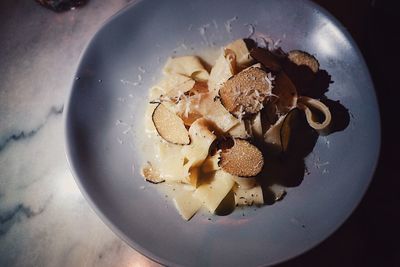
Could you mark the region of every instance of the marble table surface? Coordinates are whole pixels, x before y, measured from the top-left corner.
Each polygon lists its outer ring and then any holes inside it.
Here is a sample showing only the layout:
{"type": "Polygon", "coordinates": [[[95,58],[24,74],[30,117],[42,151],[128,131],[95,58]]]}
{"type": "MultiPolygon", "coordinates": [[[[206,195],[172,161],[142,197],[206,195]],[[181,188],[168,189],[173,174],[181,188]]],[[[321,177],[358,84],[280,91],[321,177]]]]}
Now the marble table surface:
{"type": "Polygon", "coordinates": [[[58,14],[44,8],[32,1],[2,1],[0,7],[2,18],[0,29],[0,82],[0,266],[159,266],[132,249],[116,236],[100,219],[89,206],[80,192],[69,170],[64,149],[63,114],[63,105],[71,85],[81,52],[92,36],[106,19],[129,3],[125,0],[102,1],[91,0],[88,5],[82,8],[58,14]]]}
{"type": "MultiPolygon", "coordinates": [[[[114,234],[100,219],[89,206],[79,190],[69,170],[64,149],[63,109],[65,100],[72,83],[80,55],[91,37],[110,16],[133,1],[126,0],[115,0],[111,1],[91,0],[85,7],[62,13],[55,13],[38,5],[34,0],[17,1],[13,0],[1,0],[0,5],[0,190],[0,266],[160,266],[132,249],[114,234]]],[[[353,257],[353,262],[360,263],[366,262],[370,259],[364,254],[375,250],[374,246],[369,247],[367,241],[393,241],[393,239],[378,236],[376,228],[365,228],[365,216],[370,225],[374,224],[374,218],[365,215],[367,207],[361,203],[361,207],[338,232],[316,249],[287,264],[289,266],[309,266],[317,258],[322,258],[342,266],[358,266],[345,264],[347,258],[353,257]],[[367,238],[365,232],[377,235],[367,238]],[[359,257],[360,261],[355,261],[354,257],[359,257]]],[[[348,19],[346,24],[355,27],[356,42],[360,40],[362,20],[356,18],[360,10],[357,5],[357,12],[351,12],[350,16],[338,17],[348,19]]],[[[369,193],[369,199],[378,199],[382,196],[373,189],[369,193]]],[[[346,10],[356,5],[347,5],[347,1],[338,1],[346,10]]],[[[375,182],[372,188],[379,188],[379,183],[375,182]]],[[[340,8],[336,5],[329,4],[333,9],[340,8]]],[[[386,209],[379,209],[382,214],[386,209]]]]}

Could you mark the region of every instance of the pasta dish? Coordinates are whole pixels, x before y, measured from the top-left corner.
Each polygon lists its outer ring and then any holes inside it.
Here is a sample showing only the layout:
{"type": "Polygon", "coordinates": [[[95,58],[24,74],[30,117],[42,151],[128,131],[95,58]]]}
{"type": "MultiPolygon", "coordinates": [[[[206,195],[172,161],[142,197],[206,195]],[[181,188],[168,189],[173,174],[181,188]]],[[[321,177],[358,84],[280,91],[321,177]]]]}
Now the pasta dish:
{"type": "MultiPolygon", "coordinates": [[[[142,174],[148,182],[156,184],[164,183],[172,186],[176,193],[173,200],[178,212],[187,221],[202,207],[215,214],[241,206],[264,205],[266,187],[262,182],[272,175],[267,167],[270,158],[280,157],[292,149],[292,141],[296,134],[296,125],[301,121],[306,122],[312,130],[323,135],[329,133],[331,114],[329,108],[319,100],[302,94],[290,78],[290,66],[300,66],[312,74],[319,71],[319,63],[315,57],[303,51],[295,50],[287,53],[279,49],[272,50],[259,47],[248,40],[239,39],[223,47],[213,66],[209,67],[198,56],[185,56],[169,58],[164,67],[162,79],[150,89],[148,106],[145,118],[146,130],[154,145],[155,155],[142,167],[142,174]]],[[[277,201],[284,196],[285,190],[280,186],[269,185],[277,201]]]]}

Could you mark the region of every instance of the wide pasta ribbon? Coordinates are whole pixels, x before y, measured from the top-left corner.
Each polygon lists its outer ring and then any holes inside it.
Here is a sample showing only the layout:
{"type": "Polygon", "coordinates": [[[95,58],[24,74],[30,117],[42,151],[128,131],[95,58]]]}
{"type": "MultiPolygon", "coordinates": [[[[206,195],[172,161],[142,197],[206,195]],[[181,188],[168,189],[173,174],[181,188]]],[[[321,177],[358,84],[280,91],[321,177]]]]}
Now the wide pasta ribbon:
{"type": "Polygon", "coordinates": [[[306,116],[306,119],[309,125],[319,133],[325,135],[329,133],[329,128],[332,120],[331,113],[328,107],[320,101],[309,97],[302,96],[298,98],[298,102],[297,104],[298,108],[304,111],[306,116]],[[315,114],[318,110],[324,117],[322,122],[318,120],[318,116],[315,114]]]}
{"type": "Polygon", "coordinates": [[[198,81],[202,82],[206,82],[209,78],[209,74],[202,64],[199,58],[195,56],[181,56],[183,57],[169,58],[166,64],[163,69],[164,75],[178,74],[186,76],[198,81]]]}

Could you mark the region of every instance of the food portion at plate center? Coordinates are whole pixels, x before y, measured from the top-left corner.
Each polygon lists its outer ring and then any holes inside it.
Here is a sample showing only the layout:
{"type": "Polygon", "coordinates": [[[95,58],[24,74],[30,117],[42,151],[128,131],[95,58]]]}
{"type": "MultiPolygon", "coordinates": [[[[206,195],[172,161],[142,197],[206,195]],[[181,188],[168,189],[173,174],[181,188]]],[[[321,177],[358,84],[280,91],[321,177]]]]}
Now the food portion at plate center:
{"type": "MultiPolygon", "coordinates": [[[[162,80],[150,89],[145,128],[155,148],[155,154],[142,169],[142,174],[146,180],[154,184],[162,184],[174,188],[175,194],[173,201],[178,211],[185,220],[189,220],[201,207],[205,207],[209,212],[218,214],[222,210],[229,210],[229,207],[241,206],[262,205],[265,201],[264,197],[266,190],[273,190],[275,173],[270,172],[269,164],[286,153],[290,153],[292,138],[299,134],[296,130],[296,122],[303,121],[318,132],[328,133],[331,117],[329,110],[321,101],[304,96],[300,96],[285,69],[285,62],[291,62],[296,65],[303,65],[317,73],[319,65],[317,60],[305,52],[296,50],[286,54],[282,50],[276,51],[249,45],[245,40],[239,39],[225,46],[209,72],[202,64],[202,60],[196,56],[187,56],[171,58],[165,64],[162,80]]],[[[283,195],[281,191],[276,199],[282,199],[283,195]]]]}

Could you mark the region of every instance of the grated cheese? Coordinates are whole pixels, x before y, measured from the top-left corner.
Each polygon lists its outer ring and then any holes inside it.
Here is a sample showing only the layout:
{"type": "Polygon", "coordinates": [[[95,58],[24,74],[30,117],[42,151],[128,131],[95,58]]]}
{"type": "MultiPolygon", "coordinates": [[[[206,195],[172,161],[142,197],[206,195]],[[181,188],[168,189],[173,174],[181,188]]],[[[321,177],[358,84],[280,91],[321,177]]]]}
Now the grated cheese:
{"type": "Polygon", "coordinates": [[[233,18],[227,20],[225,23],[225,27],[227,32],[230,33],[232,32],[232,23],[236,21],[238,18],[239,17],[236,16],[232,17],[233,18]]]}

